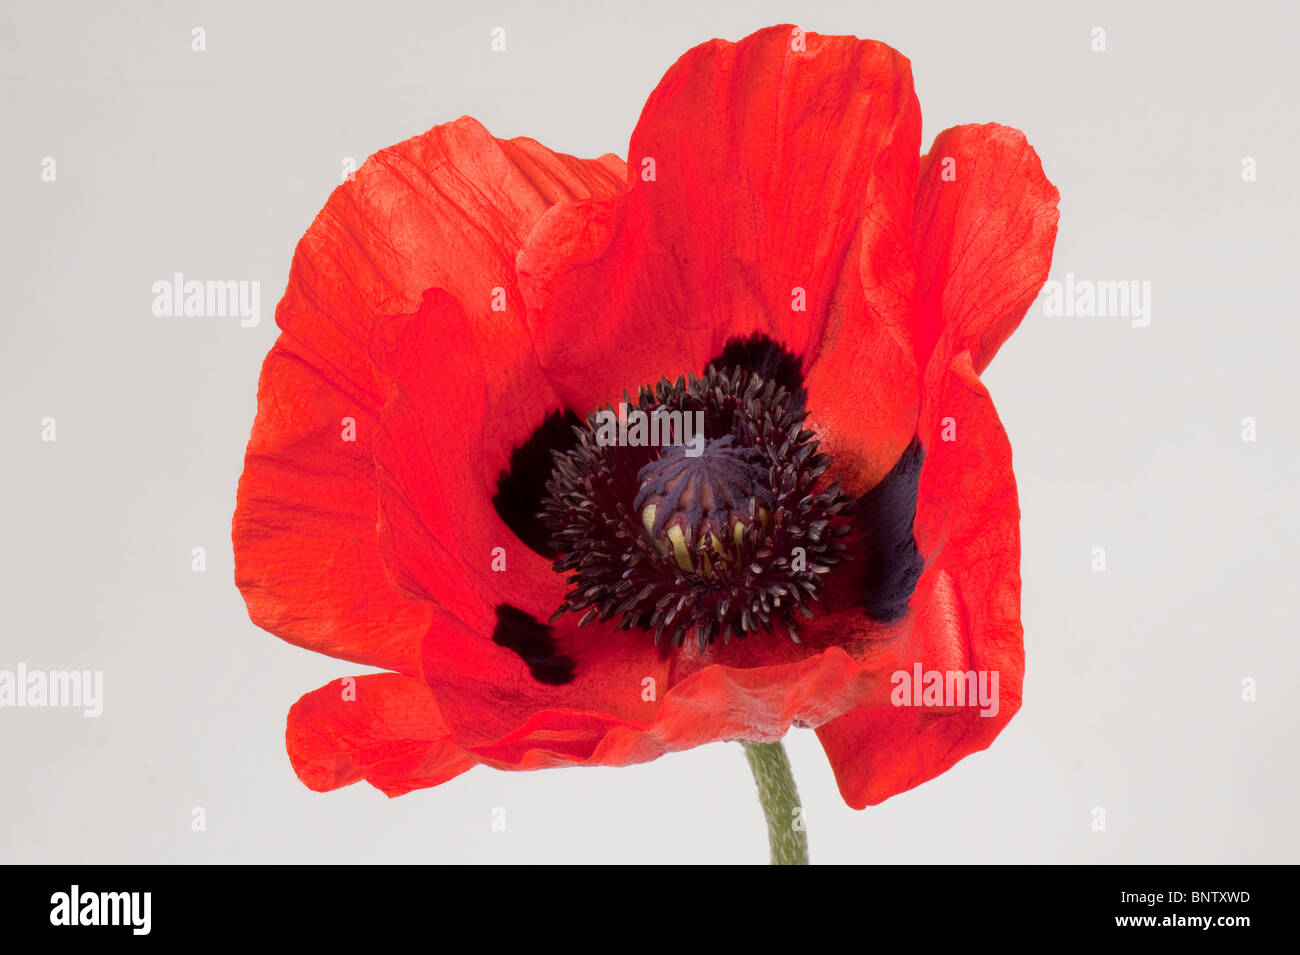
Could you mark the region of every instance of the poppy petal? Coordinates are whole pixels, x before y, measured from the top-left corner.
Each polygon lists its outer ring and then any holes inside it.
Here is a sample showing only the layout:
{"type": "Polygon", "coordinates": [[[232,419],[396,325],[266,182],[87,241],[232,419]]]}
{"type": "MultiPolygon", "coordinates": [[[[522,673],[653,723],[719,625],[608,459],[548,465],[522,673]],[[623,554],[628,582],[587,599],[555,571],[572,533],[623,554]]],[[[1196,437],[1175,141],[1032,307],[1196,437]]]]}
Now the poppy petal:
{"type": "Polygon", "coordinates": [[[915,436],[920,398],[919,374],[906,328],[913,321],[915,270],[908,253],[901,252],[885,233],[868,239],[863,235],[850,255],[823,343],[807,379],[808,426],[817,432],[820,450],[835,459],[834,474],[845,491],[855,496],[870,492],[895,466],[915,436]],[[880,250],[889,245],[891,252],[879,254],[898,263],[897,284],[867,286],[867,252],[857,250],[869,243],[880,250]]]}
{"type": "Polygon", "coordinates": [[[444,289],[429,289],[413,315],[384,317],[375,323],[371,350],[376,366],[388,381],[389,397],[382,410],[374,442],[375,466],[378,474],[380,546],[394,578],[413,596],[437,603],[481,635],[492,633],[494,607],[504,602],[521,607],[530,613],[549,616],[564,598],[564,580],[551,569],[551,563],[514,536],[492,504],[495,474],[485,462],[484,433],[488,427],[486,366],[462,305],[444,289]]]}
{"type": "Polygon", "coordinates": [[[336,680],[302,697],[289,711],[286,729],[286,745],[293,768],[301,781],[314,791],[326,791],[364,779],[389,796],[397,796],[419,787],[438,785],[470,769],[476,762],[452,742],[429,688],[419,680],[395,674],[375,674],[336,680]]]}
{"type": "Polygon", "coordinates": [[[939,707],[894,705],[891,701],[860,707],[817,728],[845,801],[855,809],[874,804],[941,774],[964,756],[987,747],[1020,707],[1024,661],[1020,618],[1019,515],[1010,446],[988,394],[974,370],[969,352],[956,356],[923,412],[926,455],[921,474],[916,523],[916,542],[927,563],[912,602],[913,612],[891,651],[897,669],[911,673],[917,664],[925,671],[997,673],[997,709],[985,716],[978,706],[939,707]]]}
{"type": "Polygon", "coordinates": [[[923,368],[933,350],[943,368],[949,357],[969,349],[975,371],[982,372],[1003,342],[1019,324],[1048,276],[1058,222],[1059,191],[1045,178],[1039,158],[1020,130],[994,124],[957,126],[940,133],[923,161],[914,214],[913,232],[920,283],[920,308],[916,338],[917,358],[923,368]]]}
{"type": "Polygon", "coordinates": [[[919,114],[907,60],[884,44],[847,37],[825,37],[784,26],[762,30],[737,43],[714,40],[689,51],[671,68],[651,95],[630,141],[628,193],[616,198],[560,203],[540,221],[518,260],[520,279],[543,369],[562,396],[580,415],[660,377],[701,371],[732,340],[760,331],[810,362],[831,324],[857,335],[857,320],[837,313],[861,305],[838,297],[845,264],[867,210],[871,183],[892,201],[884,208],[903,217],[891,231],[909,256],[910,201],[915,184],[919,138],[919,114]]]}
{"type": "Polygon", "coordinates": [[[486,369],[490,415],[485,437],[490,465],[504,468],[512,445],[526,436],[533,416],[555,399],[539,372],[522,316],[522,302],[515,279],[515,256],[540,216],[559,200],[619,193],[625,167],[614,155],[588,161],[553,153],[529,139],[497,140],[472,118],[465,117],[375,154],[346,182],[337,188],[298,245],[286,294],[277,310],[277,324],[361,394],[384,400],[368,355],[371,324],[378,315],[413,313],[427,288],[442,287],[464,305],[477,340],[503,358],[486,369]]]}
{"type": "Polygon", "coordinates": [[[549,628],[554,645],[574,661],[574,679],[559,686],[541,686],[525,660],[506,655],[488,643],[469,641],[450,620],[432,630],[426,649],[425,675],[455,739],[484,763],[503,769],[527,769],[573,764],[627,765],[709,742],[737,739],[779,740],[793,724],[816,726],[860,705],[887,701],[893,658],[888,641],[874,641],[852,656],[840,646],[796,644],[781,636],[762,634],[699,651],[690,641],[669,655],[659,652],[644,632],[614,630],[613,625],[597,623],[579,629],[569,616],[549,628]]]}
{"type": "Polygon", "coordinates": [[[602,649],[590,648],[582,658],[594,662],[585,675],[580,662],[574,683],[557,688],[550,706],[529,710],[517,696],[527,677],[523,666],[485,651],[478,655],[460,653],[440,659],[438,668],[425,674],[454,737],[478,761],[501,769],[520,770],[579,764],[629,765],[712,742],[740,739],[778,741],[794,725],[817,726],[859,705],[887,701],[890,690],[880,660],[856,660],[838,646],[804,658],[768,666],[742,667],[645,655],[645,634],[601,634],[602,649]]]}
{"type": "Polygon", "coordinates": [[[697,670],[662,693],[660,702],[649,719],[631,720],[603,712],[553,709],[539,712],[508,736],[470,748],[477,759],[496,768],[519,770],[579,764],[630,765],[712,742],[735,740],[776,741],[794,725],[814,725],[844,711],[849,699],[869,699],[889,691],[841,649],[835,648],[793,664],[744,669],[714,664],[697,670]]]}
{"type": "Polygon", "coordinates": [[[593,747],[608,728],[624,724],[639,725],[651,722],[671,679],[672,661],[661,657],[643,632],[615,631],[612,626],[598,624],[579,629],[569,616],[552,626],[509,605],[499,606],[490,639],[471,633],[457,622],[444,617],[431,631],[425,645],[424,674],[457,741],[468,748],[496,746],[502,739],[517,740],[531,726],[546,726],[539,747],[544,748],[562,726],[573,743],[573,722],[585,728],[580,736],[593,747]],[[526,641],[517,640],[520,631],[531,631],[526,641]]]}
{"type": "Polygon", "coordinates": [[[425,290],[439,284],[475,302],[467,327],[477,342],[497,345],[503,358],[484,370],[488,408],[473,426],[481,439],[475,457],[493,474],[508,464],[510,451],[558,400],[541,374],[520,314],[521,302],[514,280],[514,256],[541,213],[561,198],[610,194],[622,189],[623,164],[613,155],[586,161],[550,152],[531,140],[497,141],[473,119],[464,118],[377,153],[333,193],[296,249],[288,287],[275,315],[282,334],[263,365],[258,407],[241,480],[233,526],[237,579],[255,623],[293,643],[354,661],[416,674],[428,621],[427,608],[396,589],[385,572],[375,532],[378,490],[372,464],[373,444],[388,386],[372,365],[368,347],[375,317],[417,307],[425,290]]]}
{"type": "Polygon", "coordinates": [[[368,444],[346,440],[349,426],[364,436],[374,421],[329,383],[282,336],[265,359],[259,384],[258,413],[246,454],[232,527],[236,580],[253,623],[291,643],[355,662],[413,674],[419,671],[421,642],[429,624],[428,609],[392,587],[375,542],[376,481],[368,444]]]}

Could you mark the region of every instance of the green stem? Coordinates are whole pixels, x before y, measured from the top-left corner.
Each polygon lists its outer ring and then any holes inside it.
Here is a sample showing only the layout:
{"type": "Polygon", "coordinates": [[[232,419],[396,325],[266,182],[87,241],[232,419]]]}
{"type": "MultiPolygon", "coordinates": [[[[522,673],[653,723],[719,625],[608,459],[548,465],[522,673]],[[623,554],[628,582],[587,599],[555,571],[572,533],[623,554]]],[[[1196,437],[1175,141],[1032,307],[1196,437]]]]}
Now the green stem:
{"type": "Polygon", "coordinates": [[[802,809],[788,757],[782,743],[760,743],[740,741],[755,780],[767,823],[772,865],[805,865],[809,864],[807,839],[802,809]]]}

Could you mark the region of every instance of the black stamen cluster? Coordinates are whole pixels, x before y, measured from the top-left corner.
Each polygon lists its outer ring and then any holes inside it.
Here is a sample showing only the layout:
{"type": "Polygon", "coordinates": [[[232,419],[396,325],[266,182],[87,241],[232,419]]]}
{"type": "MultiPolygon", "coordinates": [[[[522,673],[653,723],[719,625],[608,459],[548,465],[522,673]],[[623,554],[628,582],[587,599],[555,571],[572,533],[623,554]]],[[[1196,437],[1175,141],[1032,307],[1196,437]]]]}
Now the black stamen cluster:
{"type": "MultiPolygon", "coordinates": [[[[727,373],[711,365],[706,374],[641,387],[634,407],[648,414],[657,409],[703,414],[704,434],[710,445],[720,442],[728,457],[742,455],[753,482],[748,498],[763,506],[747,510],[740,535],[726,537],[720,549],[716,529],[678,521],[692,558],[690,571],[682,568],[672,550],[648,531],[636,502],[643,489],[643,468],[652,475],[663,448],[599,444],[596,413],[574,431],[578,441],[571,451],[554,453],[554,465],[540,517],[550,531],[556,571],[567,574],[570,590],[550,621],[568,612],[584,612],[579,625],[619,618],[617,628],[652,631],[657,645],[666,633],[678,647],[692,629],[701,651],[720,635],[724,641],[781,623],[797,643],[794,612],[812,617],[809,603],[817,599],[829,568],[848,558],[844,538],[849,532],[853,500],[834,482],[818,490],[819,481],[832,460],[818,451],[814,433],[803,428],[802,397],[737,366],[727,373]]],[[[655,524],[663,525],[665,515],[657,514],[655,524]]]]}

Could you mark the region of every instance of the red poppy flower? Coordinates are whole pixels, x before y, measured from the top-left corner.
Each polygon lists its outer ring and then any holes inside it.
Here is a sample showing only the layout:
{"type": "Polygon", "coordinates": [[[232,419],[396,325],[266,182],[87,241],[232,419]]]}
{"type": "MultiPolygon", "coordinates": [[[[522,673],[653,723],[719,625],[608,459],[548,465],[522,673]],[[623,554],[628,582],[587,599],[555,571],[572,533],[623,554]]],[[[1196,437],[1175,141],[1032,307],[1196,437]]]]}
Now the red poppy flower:
{"type": "Polygon", "coordinates": [[[989,744],[1019,707],[1023,661],[1019,603],[1018,507],[1008,442],[979,374],[1023,316],[1047,275],[1057,224],[1057,195],[1021,132],[995,124],[947,129],[920,158],[920,115],[906,58],[880,42],[806,34],[782,25],[733,43],[714,40],[684,54],[650,96],[630,142],[628,158],[573,159],[526,139],[500,140],[466,117],[378,153],[332,195],[299,244],[276,319],[282,333],[265,360],[233,526],[237,581],[255,623],[293,644],[391,672],[335,682],[304,696],[289,712],[286,744],[296,773],[315,791],[366,780],[391,796],[438,784],[480,764],[513,771],[582,764],[624,765],[719,740],[777,741],[793,725],[816,727],[847,803],[858,808],[919,784],[989,744]],[[602,442],[597,413],[626,401],[631,412],[701,414],[703,444],[602,442]],[[946,697],[899,699],[897,673],[997,673],[997,705],[981,708],[946,697]]]}

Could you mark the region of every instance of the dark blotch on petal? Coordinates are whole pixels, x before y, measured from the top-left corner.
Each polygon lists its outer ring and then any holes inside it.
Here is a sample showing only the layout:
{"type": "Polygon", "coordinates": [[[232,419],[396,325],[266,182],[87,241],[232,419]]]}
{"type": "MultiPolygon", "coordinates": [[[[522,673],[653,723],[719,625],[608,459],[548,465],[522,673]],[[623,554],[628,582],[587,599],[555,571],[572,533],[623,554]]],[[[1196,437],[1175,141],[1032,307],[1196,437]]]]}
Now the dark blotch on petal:
{"type": "Polygon", "coordinates": [[[735,337],[727,342],[721,354],[710,363],[721,371],[728,372],[738,366],[761,378],[773,381],[793,394],[792,406],[796,412],[802,410],[806,396],[803,387],[804,379],[800,358],[788,349],[762,333],[755,333],[745,338],[735,337]]]}
{"type": "Polygon", "coordinates": [[[492,503],[501,519],[523,542],[538,554],[550,558],[555,556],[549,544],[550,533],[539,517],[545,495],[545,487],[553,468],[552,451],[567,452],[575,446],[577,440],[572,429],[582,424],[573,410],[552,411],[525,442],[512,452],[508,470],[501,471],[492,503]]]}
{"type": "Polygon", "coordinates": [[[863,607],[871,618],[884,622],[896,620],[906,613],[908,603],[924,568],[924,561],[916,547],[913,531],[923,454],[919,441],[914,437],[892,470],[871,490],[859,498],[857,508],[857,523],[864,535],[864,553],[855,556],[862,561],[859,596],[863,607]]]}
{"type": "Polygon", "coordinates": [[[532,676],[541,683],[552,685],[564,685],[574,680],[575,663],[559,651],[552,635],[553,628],[540,623],[531,615],[510,604],[501,604],[496,608],[497,622],[492,636],[495,643],[516,653],[527,665],[532,676]]]}

